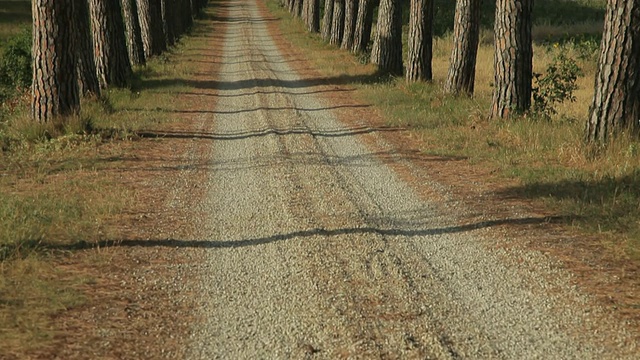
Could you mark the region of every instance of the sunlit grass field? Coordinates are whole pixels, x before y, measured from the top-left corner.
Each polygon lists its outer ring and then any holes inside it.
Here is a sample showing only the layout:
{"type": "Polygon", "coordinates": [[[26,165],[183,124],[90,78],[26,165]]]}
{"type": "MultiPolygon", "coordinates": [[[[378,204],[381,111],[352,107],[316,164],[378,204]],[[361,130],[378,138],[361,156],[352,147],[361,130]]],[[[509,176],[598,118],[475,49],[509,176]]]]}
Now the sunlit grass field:
{"type": "Polygon", "coordinates": [[[269,0],[270,9],[282,19],[281,29],[293,44],[314,55],[310,58],[327,77],[345,75],[368,80],[355,84],[366,101],[382,109],[389,124],[407,126],[424,141],[424,153],[461,156],[490,169],[501,178],[517,180],[518,186],[512,190],[513,194],[524,199],[533,199],[566,218],[569,225],[586,232],[599,234],[608,247],[616,247],[622,256],[640,261],[640,142],[623,134],[603,148],[596,148],[584,143],[584,128],[593,93],[594,79],[606,3],[602,0],[579,0],[573,1],[539,0],[534,3],[534,72],[544,74],[556,55],[562,53],[577,63],[582,73],[576,81],[575,102],[567,101],[556,106],[557,113],[550,120],[528,114],[508,120],[493,120],[488,118],[493,88],[493,40],[492,23],[495,2],[483,2],[481,38],[476,71],[476,90],[473,98],[447,96],[442,91],[448,68],[452,42],[454,1],[436,0],[436,11],[433,68],[434,80],[429,83],[408,84],[401,78],[374,82],[375,66],[362,64],[362,59],[323,43],[317,35],[305,33],[300,21],[291,18],[274,0],[269,0]]]}

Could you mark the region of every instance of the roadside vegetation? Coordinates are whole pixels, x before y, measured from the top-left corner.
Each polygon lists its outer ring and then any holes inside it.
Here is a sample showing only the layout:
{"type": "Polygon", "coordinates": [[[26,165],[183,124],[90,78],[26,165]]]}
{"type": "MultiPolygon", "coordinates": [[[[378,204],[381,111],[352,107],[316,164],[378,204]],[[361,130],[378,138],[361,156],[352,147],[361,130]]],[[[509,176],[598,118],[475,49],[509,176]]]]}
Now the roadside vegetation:
{"type": "Polygon", "coordinates": [[[490,169],[501,178],[515,180],[518,185],[508,190],[508,196],[534,200],[564,217],[568,225],[601,237],[604,245],[625,258],[640,259],[640,141],[624,134],[604,147],[589,145],[584,141],[584,130],[593,88],[606,2],[602,0],[557,1],[553,0],[535,0],[533,17],[534,59],[534,97],[537,89],[540,99],[527,114],[507,120],[489,119],[493,87],[493,47],[492,24],[494,3],[484,2],[481,15],[481,31],[476,73],[476,88],[473,98],[444,95],[443,88],[447,73],[452,43],[453,18],[455,1],[436,0],[433,54],[433,82],[406,84],[404,77],[377,76],[375,65],[367,64],[366,55],[356,56],[323,42],[319,35],[307,33],[301,21],[294,18],[274,0],[268,0],[270,10],[281,19],[280,27],[290,41],[305,52],[315,54],[309,57],[328,78],[351,78],[365,101],[381,109],[391,125],[408,127],[423,140],[425,154],[462,157],[473,163],[490,169]]]}
{"type": "Polygon", "coordinates": [[[31,41],[30,24],[30,0],[0,2],[0,356],[16,356],[48,347],[56,336],[55,318],[59,313],[87,304],[85,292],[94,281],[95,272],[79,271],[68,263],[75,261],[92,262],[83,267],[98,270],[105,259],[97,244],[119,240],[113,222],[116,216],[135,202],[137,195],[119,184],[114,174],[124,167],[124,160],[133,156],[131,152],[139,138],[135,131],[159,129],[173,120],[170,113],[158,111],[158,102],[166,107],[173,103],[174,93],[187,88],[179,81],[194,65],[176,59],[188,43],[198,47],[197,39],[186,37],[166,53],[150,60],[146,66],[136,68],[128,89],[111,88],[99,98],[83,98],[82,109],[78,115],[58,121],[39,123],[33,121],[29,113],[29,88],[31,79],[30,54],[31,41]],[[83,260],[70,260],[79,249],[88,249],[95,254],[83,260]],[[157,83],[162,85],[162,91],[158,91],[157,83]]]}

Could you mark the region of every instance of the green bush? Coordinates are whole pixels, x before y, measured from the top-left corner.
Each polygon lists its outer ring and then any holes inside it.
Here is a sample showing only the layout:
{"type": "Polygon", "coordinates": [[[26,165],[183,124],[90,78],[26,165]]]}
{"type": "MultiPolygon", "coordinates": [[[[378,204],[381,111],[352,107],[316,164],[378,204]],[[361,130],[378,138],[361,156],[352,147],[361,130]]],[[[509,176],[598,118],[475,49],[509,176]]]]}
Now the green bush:
{"type": "Polygon", "coordinates": [[[7,40],[3,47],[0,57],[0,86],[11,90],[28,88],[31,84],[32,79],[31,58],[32,37],[30,30],[26,29],[7,40]]]}
{"type": "Polygon", "coordinates": [[[545,74],[534,73],[534,79],[535,85],[532,89],[532,93],[534,102],[533,107],[533,113],[544,118],[549,119],[557,113],[555,105],[563,102],[567,100],[574,102],[575,100],[573,93],[577,88],[576,82],[577,78],[583,73],[576,61],[560,52],[554,58],[547,68],[545,74]]]}

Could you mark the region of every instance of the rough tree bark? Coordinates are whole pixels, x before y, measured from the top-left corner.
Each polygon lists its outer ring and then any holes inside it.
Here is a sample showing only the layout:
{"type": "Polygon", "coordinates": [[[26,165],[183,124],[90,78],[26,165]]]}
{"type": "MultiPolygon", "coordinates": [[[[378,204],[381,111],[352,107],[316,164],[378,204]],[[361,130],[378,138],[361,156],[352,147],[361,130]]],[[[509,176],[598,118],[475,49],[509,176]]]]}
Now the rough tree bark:
{"type": "Polygon", "coordinates": [[[302,2],[302,15],[301,17],[305,25],[308,27],[308,13],[309,1],[307,0],[301,0],[302,2]]]}
{"type": "Polygon", "coordinates": [[[344,28],[344,32],[342,41],[341,46],[342,49],[350,50],[353,46],[355,34],[355,29],[357,17],[358,9],[358,0],[344,0],[345,2],[344,28]]]}
{"type": "Polygon", "coordinates": [[[331,31],[332,25],[334,4],[335,0],[325,0],[324,5],[324,12],[322,20],[321,35],[324,40],[328,42],[331,36],[331,31]]]}
{"type": "Polygon", "coordinates": [[[344,9],[345,5],[344,0],[334,0],[333,12],[331,30],[331,36],[329,42],[330,44],[340,46],[342,40],[344,28],[344,9]]]}
{"type": "Polygon", "coordinates": [[[403,70],[402,55],[402,44],[401,40],[402,34],[402,17],[400,0],[381,0],[379,9],[376,36],[374,40],[371,57],[371,62],[377,65],[381,71],[391,73],[397,75],[401,75],[403,70]]]}
{"type": "Polygon", "coordinates": [[[362,53],[366,51],[370,41],[373,18],[373,12],[375,4],[375,0],[359,0],[358,8],[358,12],[356,20],[354,39],[352,48],[352,52],[357,53],[362,53]]]}
{"type": "Polygon", "coordinates": [[[106,88],[111,85],[121,87],[125,86],[132,72],[130,61],[128,57],[128,51],[126,47],[125,33],[121,10],[120,2],[109,0],[90,0],[89,3],[91,21],[97,74],[101,88],[106,88]]]}
{"type": "Polygon", "coordinates": [[[640,132],[640,2],[633,0],[609,0],[606,13],[604,30],[595,82],[595,90],[586,127],[586,136],[588,141],[603,143],[609,139],[617,132],[628,130],[636,135],[640,132]]]}
{"type": "Polygon", "coordinates": [[[152,22],[152,18],[150,6],[150,0],[136,0],[138,11],[138,16],[141,29],[141,36],[143,44],[143,48],[145,57],[147,59],[153,55],[153,41],[152,22]]]}
{"type": "Polygon", "coordinates": [[[100,96],[101,92],[97,75],[91,31],[88,2],[84,0],[74,2],[74,17],[73,15],[75,29],[76,63],[79,91],[80,95],[85,96],[89,95],[100,96]]]}
{"type": "Polygon", "coordinates": [[[479,37],[480,13],[480,7],[483,0],[458,0],[456,5],[454,29],[454,41],[445,88],[445,93],[456,94],[462,93],[471,96],[474,91],[476,61],[479,37]]]}
{"type": "Polygon", "coordinates": [[[308,31],[315,33],[319,32],[320,28],[320,0],[307,0],[308,2],[307,25],[308,31]]]}
{"type": "Polygon", "coordinates": [[[80,104],[75,65],[74,22],[68,20],[73,18],[73,0],[34,0],[32,5],[33,27],[33,49],[32,53],[33,73],[31,111],[32,117],[35,121],[42,122],[52,121],[55,117],[74,114],[79,110],[80,104]]]}
{"type": "Polygon", "coordinates": [[[303,4],[303,0],[295,0],[294,8],[294,12],[293,15],[298,18],[302,16],[303,4]]]}
{"type": "Polygon", "coordinates": [[[521,113],[529,109],[531,104],[532,61],[533,55],[531,29],[531,16],[533,0],[497,0],[494,31],[495,41],[494,68],[495,72],[494,90],[491,117],[507,118],[512,112],[521,113]]]}
{"type": "Polygon", "coordinates": [[[144,65],[146,61],[144,53],[144,49],[140,24],[138,16],[137,0],[122,0],[123,14],[124,22],[127,36],[126,36],[130,60],[133,65],[144,65]]]}
{"type": "Polygon", "coordinates": [[[434,0],[411,0],[410,7],[409,32],[408,35],[408,52],[406,78],[407,82],[428,81],[432,80],[432,43],[434,4],[434,0]]]}
{"type": "Polygon", "coordinates": [[[288,10],[290,14],[294,15],[296,0],[288,0],[288,10]]]}

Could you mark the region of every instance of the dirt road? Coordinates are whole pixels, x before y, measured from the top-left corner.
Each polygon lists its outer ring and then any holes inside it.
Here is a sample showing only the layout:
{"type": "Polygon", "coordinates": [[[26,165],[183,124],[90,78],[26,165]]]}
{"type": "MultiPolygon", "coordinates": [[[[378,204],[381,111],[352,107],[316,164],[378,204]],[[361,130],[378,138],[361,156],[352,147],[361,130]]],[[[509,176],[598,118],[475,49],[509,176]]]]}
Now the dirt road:
{"type": "Polygon", "coordinates": [[[194,58],[220,67],[217,73],[204,74],[196,83],[202,92],[192,96],[209,96],[213,108],[197,112],[202,131],[188,136],[209,141],[207,153],[191,153],[187,157],[210,170],[203,181],[205,198],[193,209],[194,235],[190,244],[204,249],[205,261],[198,269],[200,302],[188,352],[190,358],[434,358],[500,358],[617,359],[637,356],[636,342],[626,334],[623,326],[599,309],[585,296],[568,285],[570,276],[539,253],[496,247],[486,223],[469,224],[458,221],[461,210],[449,201],[446,189],[426,180],[410,184],[395,170],[394,161],[410,167],[384,139],[384,129],[370,128],[365,117],[356,125],[339,122],[337,112],[362,110],[363,105],[345,105],[327,101],[326,94],[340,89],[309,79],[302,80],[294,70],[290,59],[282,55],[266,23],[272,20],[255,3],[260,0],[229,0],[227,16],[218,20],[226,23],[225,44],[220,62],[194,58]]]}

